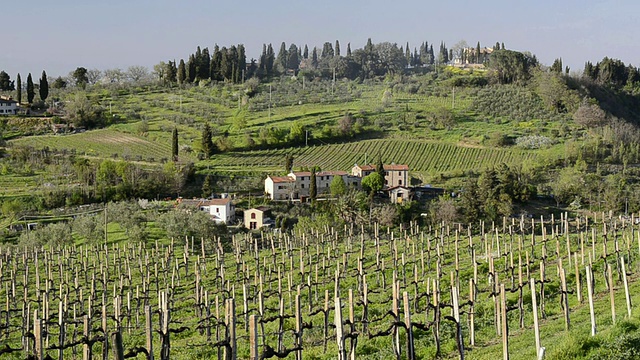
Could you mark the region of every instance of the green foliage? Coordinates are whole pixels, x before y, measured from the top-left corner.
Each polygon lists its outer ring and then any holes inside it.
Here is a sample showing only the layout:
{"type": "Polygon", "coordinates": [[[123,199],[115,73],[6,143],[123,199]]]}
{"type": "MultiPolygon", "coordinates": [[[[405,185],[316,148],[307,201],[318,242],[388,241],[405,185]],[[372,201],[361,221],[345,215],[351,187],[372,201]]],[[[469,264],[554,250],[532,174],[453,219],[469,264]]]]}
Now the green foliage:
{"type": "Polygon", "coordinates": [[[49,91],[49,86],[46,73],[43,69],[42,75],[39,81],[39,94],[42,101],[45,102],[48,97],[49,91]]]}
{"type": "Polygon", "coordinates": [[[76,234],[84,239],[89,243],[96,243],[100,240],[104,238],[103,225],[104,219],[99,212],[98,214],[91,214],[78,216],[74,219],[72,224],[73,230],[76,234]]]}
{"type": "Polygon", "coordinates": [[[183,242],[185,238],[189,238],[193,237],[199,242],[203,240],[208,243],[213,242],[216,235],[223,233],[225,226],[219,226],[214,223],[208,214],[197,209],[191,209],[184,207],[179,207],[168,212],[162,215],[159,220],[164,231],[166,231],[167,237],[172,238],[178,242],[183,242]]]}
{"type": "Polygon", "coordinates": [[[9,74],[4,71],[0,71],[0,91],[11,91],[15,90],[15,84],[10,78],[9,74]]]}
{"type": "Polygon", "coordinates": [[[78,67],[73,71],[71,75],[73,78],[77,87],[84,89],[88,83],[89,82],[88,73],[87,69],[83,67],[78,67]]]}
{"type": "Polygon", "coordinates": [[[72,230],[70,225],[65,222],[59,222],[53,223],[44,226],[38,227],[36,229],[24,232],[20,235],[19,242],[19,247],[32,247],[41,246],[46,244],[51,245],[68,245],[72,243],[72,230]]]}
{"type": "Polygon", "coordinates": [[[384,177],[377,172],[373,172],[362,179],[362,185],[363,189],[367,192],[372,193],[376,192],[382,189],[384,185],[384,177]]]}
{"type": "Polygon", "coordinates": [[[331,183],[330,184],[330,191],[332,196],[337,197],[344,195],[347,191],[347,187],[342,176],[334,176],[331,183]]]}
{"type": "Polygon", "coordinates": [[[32,78],[31,73],[29,73],[27,79],[27,84],[26,88],[27,94],[27,100],[30,105],[32,103],[35,96],[35,92],[34,85],[32,78]]]}
{"type": "Polygon", "coordinates": [[[178,152],[179,148],[178,143],[178,131],[176,127],[175,126],[172,132],[172,157],[173,161],[177,161],[178,159],[178,152]]]}
{"type": "Polygon", "coordinates": [[[497,50],[492,53],[488,63],[489,75],[495,82],[502,84],[519,83],[521,84],[526,82],[531,76],[531,71],[537,64],[537,60],[533,57],[516,51],[500,49],[502,50],[497,50]]]}
{"type": "Polygon", "coordinates": [[[201,143],[201,149],[206,158],[210,158],[216,151],[216,148],[212,140],[212,134],[211,129],[208,123],[205,123],[204,128],[202,132],[201,143]]]}

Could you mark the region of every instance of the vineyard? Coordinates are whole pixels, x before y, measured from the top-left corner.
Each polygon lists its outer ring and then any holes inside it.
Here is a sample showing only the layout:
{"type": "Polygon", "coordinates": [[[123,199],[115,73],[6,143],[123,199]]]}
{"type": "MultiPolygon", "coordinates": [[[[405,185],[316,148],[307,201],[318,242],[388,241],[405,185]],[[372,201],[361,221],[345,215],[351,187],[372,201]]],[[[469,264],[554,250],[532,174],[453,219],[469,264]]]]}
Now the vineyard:
{"type": "Polygon", "coordinates": [[[548,359],[574,359],[596,354],[604,358],[620,358],[615,346],[606,345],[611,336],[627,337],[637,326],[638,283],[634,274],[640,265],[640,227],[633,218],[611,218],[603,215],[593,218],[504,219],[503,224],[425,228],[412,223],[409,228],[396,230],[373,227],[326,228],[322,231],[290,234],[235,235],[228,242],[221,239],[170,241],[152,244],[119,243],[32,248],[0,248],[0,298],[5,303],[0,314],[0,353],[5,359],[46,358],[248,359],[292,358],[327,359],[430,359],[438,356],[477,359],[531,359],[546,353],[548,359]]]}
{"type": "Polygon", "coordinates": [[[502,163],[511,164],[520,164],[535,160],[537,156],[536,152],[524,150],[491,148],[467,147],[444,143],[434,142],[389,139],[391,140],[369,140],[339,144],[272,150],[261,150],[217,155],[208,164],[221,168],[259,168],[274,169],[282,167],[286,154],[292,154],[294,158],[294,168],[318,166],[324,169],[332,170],[336,169],[348,170],[355,164],[374,163],[379,155],[385,163],[407,164],[412,171],[423,172],[442,172],[461,171],[496,166],[502,163]]]}
{"type": "Polygon", "coordinates": [[[139,161],[158,162],[162,159],[166,159],[170,157],[171,148],[170,143],[164,141],[160,142],[108,129],[102,129],[83,133],[64,135],[37,136],[22,138],[12,141],[12,144],[16,145],[31,146],[37,149],[48,148],[53,151],[58,151],[75,152],[76,154],[104,158],[119,158],[139,161]]]}

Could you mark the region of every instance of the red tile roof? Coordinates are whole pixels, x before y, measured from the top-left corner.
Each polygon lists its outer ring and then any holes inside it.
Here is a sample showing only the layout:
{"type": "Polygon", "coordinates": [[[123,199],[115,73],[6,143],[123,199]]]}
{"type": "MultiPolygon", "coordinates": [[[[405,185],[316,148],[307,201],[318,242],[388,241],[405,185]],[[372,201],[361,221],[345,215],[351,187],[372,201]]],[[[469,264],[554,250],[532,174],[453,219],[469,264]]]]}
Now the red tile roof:
{"type": "Polygon", "coordinates": [[[293,181],[295,180],[290,177],[286,177],[270,176],[270,177],[274,183],[284,183],[295,182],[293,181]]]}
{"type": "Polygon", "coordinates": [[[203,200],[200,204],[200,206],[216,206],[225,205],[231,202],[231,200],[230,198],[227,198],[223,199],[213,199],[203,200]]]}
{"type": "MultiPolygon", "coordinates": [[[[383,164],[383,169],[389,171],[408,171],[409,169],[408,165],[400,165],[390,164],[392,165],[383,164]]],[[[375,170],[376,166],[374,165],[360,165],[359,168],[364,171],[370,171],[375,170]]]]}

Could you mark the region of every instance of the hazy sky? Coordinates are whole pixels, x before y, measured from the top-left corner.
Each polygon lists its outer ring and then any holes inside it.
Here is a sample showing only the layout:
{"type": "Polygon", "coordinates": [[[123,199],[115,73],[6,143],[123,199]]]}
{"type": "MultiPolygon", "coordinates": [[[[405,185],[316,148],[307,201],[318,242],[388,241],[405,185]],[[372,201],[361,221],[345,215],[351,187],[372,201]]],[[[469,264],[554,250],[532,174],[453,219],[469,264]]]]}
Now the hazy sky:
{"type": "Polygon", "coordinates": [[[64,75],[79,66],[102,69],[117,68],[125,69],[132,65],[152,66],[163,60],[186,58],[199,46],[212,48],[215,43],[224,46],[241,43],[245,45],[248,59],[259,56],[263,43],[272,43],[277,52],[281,42],[321,47],[324,42],[339,40],[344,52],[349,41],[353,49],[362,48],[370,36],[374,43],[386,41],[418,47],[424,41],[435,44],[435,49],[444,40],[449,48],[462,39],[473,47],[479,40],[482,46],[491,46],[498,41],[510,49],[533,52],[543,64],[550,65],[557,56],[574,70],[582,71],[585,61],[599,62],[605,55],[636,66],[640,65],[640,42],[636,38],[640,13],[640,0],[548,0],[526,1],[514,0],[458,1],[398,0],[325,0],[321,1],[289,0],[266,1],[262,0],[229,1],[207,0],[24,0],[11,2],[10,13],[3,16],[3,45],[0,51],[0,69],[8,72],[14,80],[19,71],[24,78],[30,71],[36,79],[44,68],[50,76],[64,75]]]}

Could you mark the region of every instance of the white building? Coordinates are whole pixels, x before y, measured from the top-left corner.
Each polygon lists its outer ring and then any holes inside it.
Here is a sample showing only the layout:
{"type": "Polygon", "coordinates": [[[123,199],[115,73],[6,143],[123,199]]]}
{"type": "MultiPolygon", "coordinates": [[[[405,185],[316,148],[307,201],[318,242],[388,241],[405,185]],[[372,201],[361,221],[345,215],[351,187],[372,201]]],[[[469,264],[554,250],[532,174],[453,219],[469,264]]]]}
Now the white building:
{"type": "Polygon", "coordinates": [[[179,199],[178,203],[188,207],[195,208],[210,215],[212,220],[217,223],[231,224],[235,219],[235,207],[230,198],[224,198],[222,199],[195,199],[191,200],[187,199],[179,199]]]}
{"type": "Polygon", "coordinates": [[[14,100],[9,97],[3,97],[0,97],[0,115],[13,115],[17,114],[18,106],[18,102],[14,100]]]}
{"type": "Polygon", "coordinates": [[[211,215],[213,221],[217,223],[221,223],[228,224],[232,223],[235,219],[235,207],[229,198],[223,199],[213,199],[203,200],[199,205],[199,210],[207,212],[211,215]]]}
{"type": "Polygon", "coordinates": [[[268,194],[272,200],[282,200],[293,199],[295,184],[295,180],[289,177],[266,176],[268,177],[265,180],[265,194],[268,194]]]}

